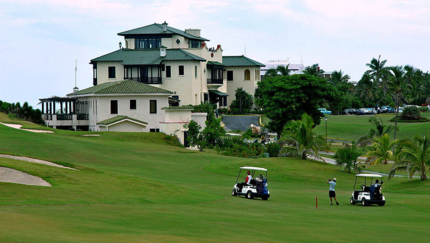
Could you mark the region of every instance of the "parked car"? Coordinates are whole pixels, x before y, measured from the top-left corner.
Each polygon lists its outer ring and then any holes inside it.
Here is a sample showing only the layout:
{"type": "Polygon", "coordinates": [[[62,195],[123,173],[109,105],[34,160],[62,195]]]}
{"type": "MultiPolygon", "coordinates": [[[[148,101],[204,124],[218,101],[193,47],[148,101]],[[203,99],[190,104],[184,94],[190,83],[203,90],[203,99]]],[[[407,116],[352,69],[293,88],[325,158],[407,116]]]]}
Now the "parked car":
{"type": "Polygon", "coordinates": [[[262,198],[262,200],[266,200],[270,197],[270,193],[267,188],[267,169],[263,168],[255,167],[240,167],[239,174],[237,178],[236,183],[233,188],[232,193],[231,191],[232,196],[244,195],[247,199],[252,199],[256,197],[262,198]],[[250,171],[252,178],[249,184],[241,183],[238,182],[242,170],[246,171],[250,171]],[[265,173],[266,176],[262,178],[257,176],[256,171],[260,172],[265,173]]]}
{"type": "Polygon", "coordinates": [[[332,114],[332,112],[327,110],[326,108],[318,108],[319,111],[324,114],[332,114]]]}
{"type": "Polygon", "coordinates": [[[346,109],[340,113],[342,114],[340,115],[352,115],[352,114],[356,115],[358,113],[356,109],[350,108],[351,109],[346,109]]]}
{"type": "Polygon", "coordinates": [[[360,108],[359,111],[360,111],[360,115],[369,115],[370,113],[370,111],[366,108],[360,108]]]}
{"type": "Polygon", "coordinates": [[[377,204],[380,206],[384,206],[386,201],[382,193],[382,184],[383,184],[381,175],[373,174],[357,174],[352,194],[350,201],[351,204],[360,203],[365,206],[372,204],[377,204]],[[373,179],[375,178],[380,180],[378,187],[375,187],[373,179]],[[364,182],[359,188],[356,188],[357,180],[358,180],[360,184],[364,182]]]}

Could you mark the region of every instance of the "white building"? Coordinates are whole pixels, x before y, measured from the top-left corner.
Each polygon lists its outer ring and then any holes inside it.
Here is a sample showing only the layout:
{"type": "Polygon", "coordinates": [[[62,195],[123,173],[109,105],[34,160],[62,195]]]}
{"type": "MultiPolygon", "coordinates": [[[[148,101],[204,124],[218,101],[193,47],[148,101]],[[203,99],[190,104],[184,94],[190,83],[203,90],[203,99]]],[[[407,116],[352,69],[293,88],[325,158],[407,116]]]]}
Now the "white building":
{"type": "Polygon", "coordinates": [[[303,74],[303,69],[304,71],[305,67],[303,64],[293,64],[291,63],[287,60],[269,60],[268,62],[264,64],[266,66],[262,68],[261,69],[261,75],[264,76],[267,70],[271,69],[275,69],[279,66],[287,67],[288,66],[289,71],[290,69],[290,74],[303,74]]]}
{"type": "Polygon", "coordinates": [[[117,34],[124,37],[124,48],[120,45],[119,49],[91,60],[93,67],[93,87],[82,90],[69,94],[65,97],[56,97],[41,99],[43,117],[47,125],[56,128],[78,129],[96,131],[164,132],[168,134],[180,130],[183,125],[192,119],[198,121],[203,128],[206,115],[191,112],[190,105],[198,105],[207,101],[217,103],[219,107],[227,107],[235,97],[235,90],[241,87],[253,96],[260,77],[260,68],[265,65],[244,56],[223,56],[221,45],[214,47],[207,47],[207,39],[201,37],[199,29],[187,29],[183,31],[170,27],[167,23],[159,24],[155,23],[150,25],[122,32],[117,34]]]}

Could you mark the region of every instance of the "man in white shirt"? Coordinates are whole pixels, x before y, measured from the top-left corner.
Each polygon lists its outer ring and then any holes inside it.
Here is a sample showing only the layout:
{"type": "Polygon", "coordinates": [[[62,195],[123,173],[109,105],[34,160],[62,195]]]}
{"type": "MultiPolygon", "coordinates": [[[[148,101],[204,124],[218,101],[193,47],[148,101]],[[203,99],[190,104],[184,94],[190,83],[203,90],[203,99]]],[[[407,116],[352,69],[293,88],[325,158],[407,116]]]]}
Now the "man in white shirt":
{"type": "Polygon", "coordinates": [[[247,171],[247,177],[245,179],[245,183],[249,185],[251,185],[252,176],[250,175],[250,171],[247,171]]]}

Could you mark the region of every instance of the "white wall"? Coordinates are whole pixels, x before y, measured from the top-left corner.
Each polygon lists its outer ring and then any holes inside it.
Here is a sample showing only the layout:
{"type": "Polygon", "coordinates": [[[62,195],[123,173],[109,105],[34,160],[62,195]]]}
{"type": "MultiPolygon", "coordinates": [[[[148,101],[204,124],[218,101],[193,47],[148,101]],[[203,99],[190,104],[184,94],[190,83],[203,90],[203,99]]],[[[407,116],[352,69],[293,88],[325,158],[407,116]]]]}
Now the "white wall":
{"type": "Polygon", "coordinates": [[[108,127],[108,131],[119,132],[144,132],[146,131],[145,127],[128,121],[124,121],[124,122],[119,123],[108,127]]]}
{"type": "Polygon", "coordinates": [[[124,70],[123,66],[121,62],[97,62],[97,84],[101,84],[103,83],[117,81],[124,80],[124,70]],[[115,78],[108,78],[108,67],[112,66],[116,67],[115,68],[115,78]]]}
{"type": "Polygon", "coordinates": [[[228,106],[230,106],[232,101],[235,100],[235,93],[238,88],[242,88],[248,93],[253,96],[255,95],[255,90],[257,87],[257,82],[260,81],[260,76],[256,77],[255,73],[256,69],[258,71],[261,69],[258,67],[226,67],[226,71],[224,72],[224,76],[226,80],[227,78],[227,71],[233,71],[233,81],[226,81],[227,83],[227,88],[229,96],[228,97],[228,106]],[[246,69],[250,69],[250,80],[245,80],[245,76],[244,74],[246,69]]]}

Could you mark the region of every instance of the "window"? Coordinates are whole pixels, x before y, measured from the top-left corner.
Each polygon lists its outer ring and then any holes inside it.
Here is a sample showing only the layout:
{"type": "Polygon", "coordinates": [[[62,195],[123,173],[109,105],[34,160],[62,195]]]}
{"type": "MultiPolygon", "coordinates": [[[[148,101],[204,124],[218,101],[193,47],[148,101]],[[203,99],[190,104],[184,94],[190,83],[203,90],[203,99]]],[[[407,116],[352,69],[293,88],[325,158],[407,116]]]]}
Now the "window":
{"type": "Polygon", "coordinates": [[[227,71],[227,81],[233,81],[233,71],[227,71]]]}
{"type": "Polygon", "coordinates": [[[118,114],[118,101],[116,100],[111,100],[111,114],[118,114]]]}
{"type": "Polygon", "coordinates": [[[135,49],[155,49],[160,48],[161,44],[161,38],[138,38],[140,39],[135,39],[135,49]]]}
{"type": "Polygon", "coordinates": [[[93,66],[93,84],[94,86],[97,85],[97,63],[94,63],[93,66]]]}
{"type": "Polygon", "coordinates": [[[171,66],[166,66],[166,77],[169,78],[171,77],[171,66]]]}
{"type": "Polygon", "coordinates": [[[198,40],[191,40],[189,43],[189,47],[192,48],[199,48],[200,46],[200,41],[198,40]]]}
{"type": "Polygon", "coordinates": [[[260,74],[260,70],[256,69],[255,72],[255,80],[259,80],[260,74]]]}
{"type": "Polygon", "coordinates": [[[244,80],[250,80],[250,70],[248,69],[247,68],[244,72],[244,80]]]}
{"type": "Polygon", "coordinates": [[[136,109],[136,100],[130,100],[130,109],[136,109]]]}
{"type": "Polygon", "coordinates": [[[157,112],[157,100],[150,100],[150,114],[156,114],[157,112]]]}
{"type": "Polygon", "coordinates": [[[195,66],[195,78],[197,78],[197,66],[195,66]]]}
{"type": "Polygon", "coordinates": [[[209,99],[209,97],[208,93],[204,93],[204,100],[205,104],[209,99]]]}
{"type": "Polygon", "coordinates": [[[159,128],[150,128],[150,132],[159,132],[159,128]]]}
{"type": "Polygon", "coordinates": [[[115,69],[115,67],[113,66],[109,67],[108,68],[108,78],[116,78],[115,69]]]}
{"type": "Polygon", "coordinates": [[[177,102],[173,102],[170,106],[173,106],[178,107],[179,105],[180,99],[179,101],[179,96],[177,95],[173,95],[172,98],[173,99],[177,102]]]}
{"type": "Polygon", "coordinates": [[[184,75],[184,66],[179,66],[179,75],[182,75],[180,76],[184,75]]]}

